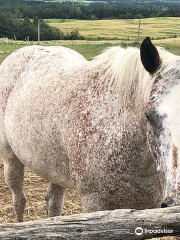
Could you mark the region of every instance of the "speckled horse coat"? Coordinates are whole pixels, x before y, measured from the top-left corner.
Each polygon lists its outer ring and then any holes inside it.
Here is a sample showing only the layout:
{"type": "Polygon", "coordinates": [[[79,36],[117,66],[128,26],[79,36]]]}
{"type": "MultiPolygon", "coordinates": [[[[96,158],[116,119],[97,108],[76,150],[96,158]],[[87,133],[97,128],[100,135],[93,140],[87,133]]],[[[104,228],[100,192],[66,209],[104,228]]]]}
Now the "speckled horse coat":
{"type": "Polygon", "coordinates": [[[54,216],[60,214],[62,210],[64,192],[66,188],[75,188],[80,194],[85,211],[93,211],[122,208],[134,208],[138,209],[151,208],[160,205],[162,198],[162,192],[159,179],[157,175],[156,165],[151,155],[147,141],[147,125],[143,111],[145,103],[144,97],[141,92],[151,88],[150,75],[144,68],[141,62],[139,50],[134,48],[124,49],[115,46],[103,53],[90,62],[77,52],[63,47],[49,47],[31,46],[19,50],[10,55],[1,65],[0,70],[0,150],[4,159],[6,180],[13,194],[13,202],[18,221],[22,221],[25,204],[25,199],[23,191],[23,175],[24,165],[40,176],[46,179],[50,182],[49,192],[46,198],[49,215],[54,216]]]}

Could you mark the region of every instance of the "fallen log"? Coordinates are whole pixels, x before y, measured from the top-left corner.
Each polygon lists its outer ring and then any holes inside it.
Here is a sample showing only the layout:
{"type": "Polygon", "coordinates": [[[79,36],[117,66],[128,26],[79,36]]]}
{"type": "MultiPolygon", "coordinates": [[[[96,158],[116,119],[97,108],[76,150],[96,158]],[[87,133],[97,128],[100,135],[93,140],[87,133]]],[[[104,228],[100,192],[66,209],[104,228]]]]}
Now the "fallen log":
{"type": "Polygon", "coordinates": [[[119,210],[99,212],[82,214],[65,217],[60,217],[50,218],[42,220],[11,224],[4,224],[0,225],[0,239],[6,240],[13,239],[31,239],[35,240],[44,239],[75,240],[75,239],[82,240],[90,239],[97,240],[105,240],[148,239],[165,236],[180,236],[180,207],[171,207],[173,208],[159,209],[137,210],[119,210]]]}

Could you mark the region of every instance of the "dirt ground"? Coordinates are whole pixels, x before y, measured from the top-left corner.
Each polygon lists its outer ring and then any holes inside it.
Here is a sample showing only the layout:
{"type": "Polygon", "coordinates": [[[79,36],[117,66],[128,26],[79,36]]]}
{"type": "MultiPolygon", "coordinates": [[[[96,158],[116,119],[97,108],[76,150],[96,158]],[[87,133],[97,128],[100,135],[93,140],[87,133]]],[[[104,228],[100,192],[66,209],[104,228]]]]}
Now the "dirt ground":
{"type": "MultiPolygon", "coordinates": [[[[47,192],[48,182],[34,174],[30,171],[26,169],[25,174],[24,191],[26,195],[27,201],[26,208],[24,216],[24,221],[35,220],[45,218],[47,217],[46,210],[45,196],[47,192]]],[[[11,193],[8,187],[5,182],[4,177],[3,170],[3,166],[0,162],[0,223],[16,222],[15,216],[13,212],[12,205],[12,198],[11,193]]],[[[67,190],[65,199],[65,203],[63,211],[63,215],[68,215],[80,213],[82,212],[82,205],[79,197],[74,190],[67,190]]]]}

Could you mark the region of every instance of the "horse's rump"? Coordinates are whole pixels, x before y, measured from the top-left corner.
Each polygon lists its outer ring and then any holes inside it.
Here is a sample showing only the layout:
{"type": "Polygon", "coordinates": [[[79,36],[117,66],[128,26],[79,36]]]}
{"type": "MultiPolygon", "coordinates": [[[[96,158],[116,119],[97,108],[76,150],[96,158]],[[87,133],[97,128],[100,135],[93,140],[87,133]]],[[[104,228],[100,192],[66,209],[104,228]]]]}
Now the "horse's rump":
{"type": "Polygon", "coordinates": [[[63,108],[70,97],[69,90],[69,82],[77,80],[71,77],[74,72],[86,62],[83,56],[72,50],[61,47],[42,47],[34,46],[24,48],[17,51],[12,54],[4,61],[0,67],[0,97],[0,121],[1,149],[7,141],[19,159],[36,173],[47,179],[53,179],[55,183],[61,183],[65,181],[68,186],[69,177],[69,173],[67,151],[64,147],[63,141],[63,137],[59,128],[63,128],[62,118],[58,119],[58,115],[64,114],[63,108]],[[58,163],[62,161],[62,165],[58,163]]]}

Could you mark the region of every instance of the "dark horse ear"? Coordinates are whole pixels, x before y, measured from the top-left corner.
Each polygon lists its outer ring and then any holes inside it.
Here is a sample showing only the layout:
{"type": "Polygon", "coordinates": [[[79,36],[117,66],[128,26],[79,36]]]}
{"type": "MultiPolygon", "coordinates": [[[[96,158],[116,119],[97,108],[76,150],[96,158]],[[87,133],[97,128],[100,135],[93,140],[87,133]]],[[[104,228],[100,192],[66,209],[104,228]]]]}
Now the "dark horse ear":
{"type": "Polygon", "coordinates": [[[161,64],[161,60],[157,49],[152,43],[149,37],[145,38],[141,45],[140,51],[141,55],[141,60],[144,67],[147,71],[151,74],[155,73],[160,66],[161,64]]]}

